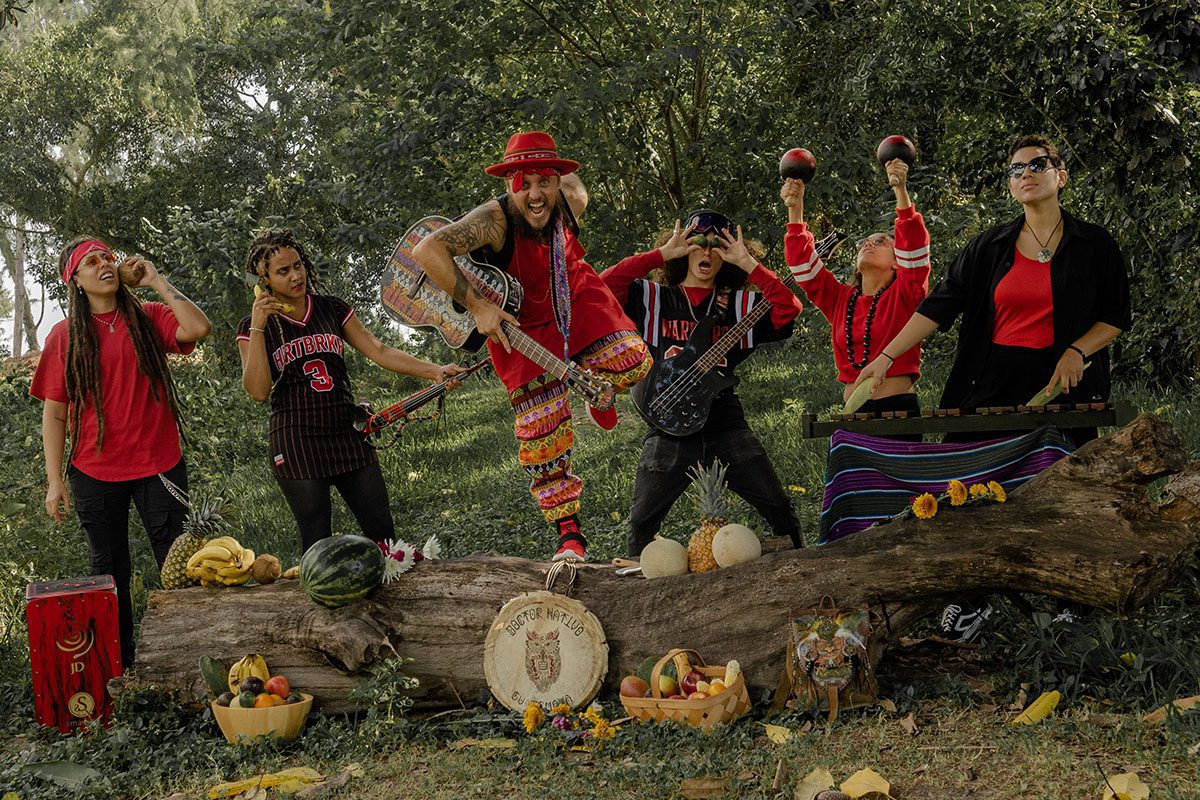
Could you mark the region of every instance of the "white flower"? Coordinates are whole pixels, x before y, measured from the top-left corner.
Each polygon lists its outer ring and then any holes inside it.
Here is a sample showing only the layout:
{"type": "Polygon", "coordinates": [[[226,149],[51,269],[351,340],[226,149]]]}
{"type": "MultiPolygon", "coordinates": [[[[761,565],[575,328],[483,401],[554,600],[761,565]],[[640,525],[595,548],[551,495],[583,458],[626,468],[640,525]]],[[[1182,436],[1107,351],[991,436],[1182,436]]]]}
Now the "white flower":
{"type": "Polygon", "coordinates": [[[386,584],[392,582],[405,572],[412,568],[414,561],[415,547],[399,539],[393,539],[385,542],[382,548],[385,558],[385,572],[383,582],[386,584]]]}
{"type": "Polygon", "coordinates": [[[441,545],[436,536],[432,535],[427,540],[421,549],[421,553],[424,558],[433,560],[441,557],[441,545]]]}

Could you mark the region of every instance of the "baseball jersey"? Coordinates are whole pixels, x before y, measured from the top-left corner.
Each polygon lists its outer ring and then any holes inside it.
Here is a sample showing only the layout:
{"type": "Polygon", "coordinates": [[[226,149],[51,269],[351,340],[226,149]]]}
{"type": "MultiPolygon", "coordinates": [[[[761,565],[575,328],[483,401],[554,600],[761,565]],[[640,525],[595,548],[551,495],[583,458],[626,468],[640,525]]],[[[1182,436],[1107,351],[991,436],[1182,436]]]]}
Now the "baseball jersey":
{"type": "MultiPolygon", "coordinates": [[[[374,450],[353,427],[354,404],[351,386],[343,355],[344,346],[343,327],[354,311],[345,301],[335,297],[308,294],[305,315],[297,321],[280,313],[268,319],[264,336],[272,383],[270,431],[270,455],[276,476],[286,479],[309,479],[339,475],[376,462],[374,450]]],[[[237,338],[250,343],[250,319],[248,315],[240,321],[237,338]]]]}

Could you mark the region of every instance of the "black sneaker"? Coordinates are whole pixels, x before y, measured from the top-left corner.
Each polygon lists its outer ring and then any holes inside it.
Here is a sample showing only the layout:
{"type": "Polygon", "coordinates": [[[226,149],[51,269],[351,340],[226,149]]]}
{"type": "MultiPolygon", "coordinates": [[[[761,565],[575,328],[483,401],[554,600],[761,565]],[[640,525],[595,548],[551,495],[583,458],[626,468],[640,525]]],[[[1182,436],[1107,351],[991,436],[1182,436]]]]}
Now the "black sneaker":
{"type": "Polygon", "coordinates": [[[961,601],[946,606],[942,613],[939,626],[939,634],[941,638],[960,644],[970,643],[975,637],[986,619],[990,617],[993,612],[992,606],[986,602],[982,607],[974,605],[968,602],[961,601]]]}

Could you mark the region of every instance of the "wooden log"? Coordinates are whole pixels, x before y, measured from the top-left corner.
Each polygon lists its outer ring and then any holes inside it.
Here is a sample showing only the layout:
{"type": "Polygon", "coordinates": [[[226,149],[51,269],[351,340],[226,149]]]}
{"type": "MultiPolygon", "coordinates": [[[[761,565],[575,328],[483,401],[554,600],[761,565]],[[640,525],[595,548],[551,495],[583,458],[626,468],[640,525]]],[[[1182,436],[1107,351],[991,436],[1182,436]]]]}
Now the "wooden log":
{"type": "MultiPolygon", "coordinates": [[[[769,553],[755,562],[705,573],[653,580],[617,576],[609,565],[583,565],[570,595],[584,604],[602,623],[611,650],[606,685],[611,689],[644,658],[678,646],[698,650],[710,664],[738,658],[753,688],[773,687],[780,673],[791,610],[816,606],[828,594],[842,607],[871,606],[887,620],[872,657],[920,617],[939,609],[947,598],[982,592],[1031,591],[1127,614],[1165,585],[1200,547],[1200,462],[1187,465],[1185,445],[1173,428],[1146,414],[1112,435],[1089,443],[1015,490],[1004,504],[944,510],[931,520],[908,519],[884,525],[822,547],[769,553]],[[1171,473],[1168,503],[1154,507],[1147,498],[1146,485],[1171,473]]],[[[478,699],[486,688],[483,671],[484,638],[499,608],[517,594],[544,588],[547,564],[516,558],[488,555],[421,563],[367,600],[334,611],[309,602],[296,581],[236,589],[192,589],[151,593],[133,679],[199,695],[204,691],[195,666],[203,653],[231,661],[249,652],[264,654],[272,668],[318,697],[327,712],[353,709],[349,694],[372,664],[395,653],[413,659],[409,672],[421,680],[424,706],[449,706],[478,699]]]]}

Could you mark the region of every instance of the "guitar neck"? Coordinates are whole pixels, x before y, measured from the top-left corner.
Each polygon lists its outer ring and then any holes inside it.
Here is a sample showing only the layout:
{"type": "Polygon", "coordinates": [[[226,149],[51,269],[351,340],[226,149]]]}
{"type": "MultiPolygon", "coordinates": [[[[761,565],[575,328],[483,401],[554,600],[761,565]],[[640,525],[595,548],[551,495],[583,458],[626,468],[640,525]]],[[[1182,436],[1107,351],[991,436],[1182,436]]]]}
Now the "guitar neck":
{"type": "Polygon", "coordinates": [[[560,379],[565,379],[570,369],[570,365],[552,354],[542,345],[515,326],[504,320],[502,327],[511,344],[516,350],[539,366],[545,371],[560,379]]]}
{"type": "Polygon", "coordinates": [[[737,323],[716,341],[705,354],[696,361],[695,365],[701,372],[707,372],[719,364],[724,357],[752,327],[770,311],[772,305],[763,298],[737,323]]]}

